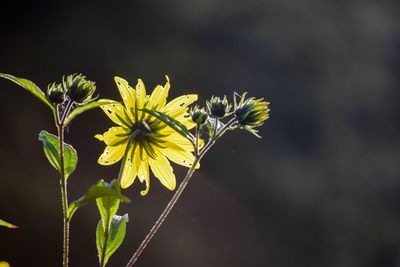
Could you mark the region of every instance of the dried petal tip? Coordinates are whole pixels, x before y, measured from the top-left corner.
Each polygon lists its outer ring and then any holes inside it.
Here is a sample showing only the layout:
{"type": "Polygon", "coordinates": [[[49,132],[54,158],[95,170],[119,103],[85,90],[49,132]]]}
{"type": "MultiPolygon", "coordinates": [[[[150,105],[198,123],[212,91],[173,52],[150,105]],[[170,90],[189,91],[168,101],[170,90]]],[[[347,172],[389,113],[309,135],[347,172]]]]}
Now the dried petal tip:
{"type": "Polygon", "coordinates": [[[87,80],[85,75],[79,74],[74,74],[63,77],[63,81],[62,83],[64,90],[71,100],[79,104],[85,104],[95,100],[96,97],[93,96],[95,92],[96,88],[95,82],[87,80]]]}
{"type": "Polygon", "coordinates": [[[222,99],[219,97],[217,97],[213,96],[210,101],[207,101],[207,109],[210,115],[211,116],[217,118],[222,118],[226,116],[231,108],[231,105],[229,104],[227,99],[225,95],[223,99],[222,99]]]}
{"type": "Polygon", "coordinates": [[[190,112],[193,123],[194,122],[199,126],[203,125],[207,120],[208,116],[208,115],[204,108],[201,108],[197,105],[195,105],[191,110],[190,112]]]}
{"type": "Polygon", "coordinates": [[[47,98],[55,105],[63,103],[65,99],[65,92],[60,84],[53,83],[49,85],[47,91],[47,98]]]}
{"type": "Polygon", "coordinates": [[[269,113],[270,111],[269,106],[269,102],[263,101],[263,99],[256,99],[253,97],[245,100],[246,92],[241,97],[239,104],[235,107],[234,113],[237,120],[240,126],[254,134],[259,137],[256,130],[254,128],[262,125],[269,117],[269,113]]]}

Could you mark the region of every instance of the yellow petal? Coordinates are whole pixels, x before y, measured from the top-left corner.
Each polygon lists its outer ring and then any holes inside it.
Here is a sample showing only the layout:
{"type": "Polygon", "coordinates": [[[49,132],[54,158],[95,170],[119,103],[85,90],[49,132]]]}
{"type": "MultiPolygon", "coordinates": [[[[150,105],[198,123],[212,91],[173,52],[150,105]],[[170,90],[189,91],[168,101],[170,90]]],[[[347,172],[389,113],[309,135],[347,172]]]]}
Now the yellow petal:
{"type": "MultiPolygon", "coordinates": [[[[141,195],[143,196],[147,194],[149,190],[150,177],[149,172],[149,168],[148,157],[147,155],[143,155],[144,159],[140,161],[140,165],[138,169],[138,176],[139,180],[143,183],[144,182],[146,187],[142,192],[141,190],[141,195]]],[[[138,157],[139,159],[139,156],[138,157]]]]}
{"type": "Polygon", "coordinates": [[[10,267],[9,263],[4,261],[0,261],[0,267],[10,267]]]}
{"type": "Polygon", "coordinates": [[[168,160],[160,151],[156,150],[157,155],[157,159],[149,158],[149,162],[151,169],[155,176],[159,179],[162,184],[170,190],[174,190],[176,186],[176,181],[175,176],[173,172],[173,170],[168,160]]]}
{"type": "Polygon", "coordinates": [[[132,123],[126,113],[125,108],[122,104],[118,103],[112,103],[114,104],[102,105],[101,107],[104,112],[112,121],[120,126],[127,127],[125,128],[130,128],[132,127],[132,123]]]}
{"type": "Polygon", "coordinates": [[[138,82],[136,86],[136,98],[137,108],[143,108],[145,102],[146,96],[146,91],[145,86],[142,80],[140,79],[138,79],[138,82]]]}
{"type": "Polygon", "coordinates": [[[165,85],[166,86],[157,85],[156,87],[153,91],[151,95],[149,100],[150,104],[150,108],[156,109],[160,109],[165,105],[169,90],[170,87],[168,75],[167,77],[166,75],[167,81],[165,85]]]}
{"type": "Polygon", "coordinates": [[[104,151],[100,156],[98,160],[98,163],[102,165],[111,165],[119,161],[123,156],[125,152],[125,149],[127,144],[120,144],[122,145],[114,146],[106,146],[105,150],[104,151]]]}
{"type": "Polygon", "coordinates": [[[98,134],[94,137],[98,139],[98,140],[103,141],[109,146],[113,146],[117,144],[120,144],[125,141],[129,138],[130,131],[128,131],[125,129],[121,127],[111,127],[108,131],[103,134],[98,134]]]}
{"type": "Polygon", "coordinates": [[[125,79],[119,77],[115,77],[114,79],[116,83],[127,111],[128,115],[129,115],[131,120],[133,120],[132,108],[136,107],[135,106],[135,91],[128,83],[125,79]]]}
{"type": "MultiPolygon", "coordinates": [[[[162,145],[175,150],[188,151],[193,151],[194,149],[192,144],[189,140],[178,133],[175,132],[165,137],[163,140],[165,140],[165,141],[162,145]]],[[[164,131],[163,131],[160,133],[164,133],[164,131]]]]}
{"type": "Polygon", "coordinates": [[[191,129],[196,125],[191,118],[190,114],[188,113],[188,109],[187,107],[185,111],[178,115],[175,115],[174,119],[176,120],[185,126],[186,126],[186,128],[190,130],[191,129]]]}
{"type": "Polygon", "coordinates": [[[121,181],[121,186],[122,188],[126,188],[130,186],[134,181],[138,173],[138,162],[137,158],[139,158],[138,154],[137,152],[139,148],[131,145],[130,150],[127,155],[127,158],[124,165],[122,173],[120,183],[121,181]],[[135,149],[135,151],[132,150],[135,149]]]}
{"type": "Polygon", "coordinates": [[[196,101],[198,97],[197,94],[187,94],[189,95],[184,95],[176,98],[174,99],[164,106],[161,111],[167,114],[171,117],[174,117],[179,114],[186,110],[184,109],[186,108],[195,101],[196,101]]]}
{"type": "MultiPolygon", "coordinates": [[[[186,167],[190,167],[192,166],[195,159],[194,155],[190,152],[189,151],[175,150],[168,148],[164,148],[166,149],[161,149],[162,153],[170,160],[175,163],[186,167]]],[[[197,170],[200,166],[199,162],[196,166],[197,170]]]]}

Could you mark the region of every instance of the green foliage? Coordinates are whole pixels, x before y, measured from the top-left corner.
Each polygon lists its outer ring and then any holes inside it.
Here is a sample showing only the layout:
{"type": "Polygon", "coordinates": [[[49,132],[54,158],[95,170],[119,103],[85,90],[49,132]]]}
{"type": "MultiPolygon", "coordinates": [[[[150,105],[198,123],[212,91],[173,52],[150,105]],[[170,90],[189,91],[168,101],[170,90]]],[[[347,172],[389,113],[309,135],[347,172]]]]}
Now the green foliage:
{"type": "Polygon", "coordinates": [[[30,92],[49,107],[54,113],[55,109],[51,102],[49,101],[43,91],[35,84],[31,81],[26,79],[13,76],[9,74],[6,74],[0,73],[0,77],[7,79],[15,83],[24,88],[30,92]]]}
{"type": "Polygon", "coordinates": [[[114,100],[103,99],[99,99],[101,100],[94,101],[83,105],[76,108],[69,114],[64,123],[65,125],[69,124],[72,120],[74,118],[80,114],[88,110],[102,106],[102,105],[111,104],[115,102],[114,100]]]}
{"type": "MultiPolygon", "coordinates": [[[[96,201],[97,206],[103,223],[103,226],[108,229],[111,223],[111,221],[113,217],[116,213],[119,207],[120,201],[120,199],[112,196],[108,196],[108,197],[97,198],[96,201]]],[[[102,187],[107,188],[115,192],[115,194],[121,194],[120,191],[120,187],[117,181],[113,180],[111,183],[107,183],[101,180],[98,184],[102,183],[102,187]]]]}
{"type": "MultiPolygon", "coordinates": [[[[121,217],[116,215],[121,199],[111,196],[106,197],[98,198],[97,197],[96,202],[101,218],[96,230],[96,244],[98,252],[100,262],[101,266],[105,266],[109,258],[117,249],[121,244],[125,236],[125,232],[126,224],[128,218],[127,214],[121,217]]],[[[120,194],[120,188],[119,184],[115,179],[111,183],[107,183],[101,180],[98,185],[101,183],[101,187],[107,188],[113,191],[117,194],[120,194]]]]}
{"type": "Polygon", "coordinates": [[[137,109],[139,110],[149,114],[155,117],[166,124],[180,134],[186,138],[194,144],[194,136],[188,131],[187,127],[178,121],[164,113],[158,111],[146,109],[137,109]]]}
{"type": "MultiPolygon", "coordinates": [[[[47,158],[51,164],[57,171],[61,173],[60,150],[60,143],[58,137],[43,130],[39,134],[39,140],[42,141],[45,154],[47,158]]],[[[64,143],[64,170],[66,179],[76,168],[78,159],[76,150],[72,146],[68,144],[64,143]]]]}
{"type": "Polygon", "coordinates": [[[100,198],[107,198],[106,202],[108,201],[112,202],[114,200],[123,201],[121,202],[130,203],[130,199],[121,194],[118,183],[115,179],[109,183],[107,183],[101,180],[96,184],[91,186],[83,196],[76,200],[71,202],[68,208],[68,217],[70,220],[72,216],[78,208],[100,198]]]}
{"type": "Polygon", "coordinates": [[[17,228],[19,227],[17,226],[12,224],[5,221],[1,219],[0,220],[0,226],[1,226],[14,229],[17,228]]]}
{"type": "Polygon", "coordinates": [[[96,246],[98,251],[99,259],[100,263],[104,266],[106,265],[109,259],[115,252],[119,247],[122,243],[125,237],[126,231],[126,224],[128,221],[128,213],[122,216],[114,215],[111,221],[108,233],[106,235],[105,229],[103,224],[103,220],[100,220],[97,226],[96,233],[96,246]]]}

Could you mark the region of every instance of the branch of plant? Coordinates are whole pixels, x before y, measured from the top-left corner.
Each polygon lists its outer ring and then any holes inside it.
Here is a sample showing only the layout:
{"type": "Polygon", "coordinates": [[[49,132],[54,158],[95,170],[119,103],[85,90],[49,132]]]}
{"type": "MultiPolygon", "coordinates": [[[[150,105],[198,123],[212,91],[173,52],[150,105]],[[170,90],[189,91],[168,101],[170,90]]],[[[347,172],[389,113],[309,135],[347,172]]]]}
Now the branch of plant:
{"type": "Polygon", "coordinates": [[[60,169],[61,175],[60,179],[61,193],[63,212],[63,234],[64,232],[63,239],[63,266],[68,267],[69,257],[69,220],[67,210],[68,212],[68,205],[67,184],[65,175],[64,160],[64,126],[62,125],[57,126],[58,130],[58,135],[60,146],[60,169]]]}
{"type": "Polygon", "coordinates": [[[60,115],[60,108],[58,105],[56,108],[56,114],[55,114],[57,126],[59,143],[60,163],[60,180],[61,194],[63,213],[63,266],[68,267],[69,263],[69,226],[68,207],[68,199],[67,184],[65,172],[64,146],[64,133],[65,127],[64,122],[70,111],[74,102],[69,101],[61,116],[60,115]]]}

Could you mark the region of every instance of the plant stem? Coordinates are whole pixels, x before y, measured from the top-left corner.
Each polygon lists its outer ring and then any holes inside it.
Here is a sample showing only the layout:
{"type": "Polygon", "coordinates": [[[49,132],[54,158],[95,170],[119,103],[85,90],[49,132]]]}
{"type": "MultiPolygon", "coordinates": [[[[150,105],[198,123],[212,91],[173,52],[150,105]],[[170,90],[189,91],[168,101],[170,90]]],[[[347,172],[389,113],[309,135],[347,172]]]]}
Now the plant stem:
{"type": "Polygon", "coordinates": [[[68,267],[69,259],[69,220],[67,211],[68,211],[67,185],[65,173],[64,152],[64,127],[62,124],[57,126],[58,130],[58,135],[60,146],[59,148],[60,152],[60,161],[61,177],[60,179],[61,193],[63,212],[63,267],[68,267]]]}
{"type": "Polygon", "coordinates": [[[134,254],[130,260],[127,265],[127,267],[131,267],[137,260],[147,245],[151,240],[161,225],[172,209],[182,193],[194,172],[195,171],[195,167],[199,161],[200,160],[200,156],[196,158],[195,159],[193,163],[193,164],[187,173],[184,179],[177,190],[172,198],[156,222],[153,226],[148,234],[134,254]]]}
{"type": "Polygon", "coordinates": [[[126,266],[127,267],[132,267],[144,250],[166,218],[174,206],[187,185],[195,170],[197,165],[209,149],[215,144],[216,140],[224,134],[236,121],[235,119],[231,119],[216,135],[216,131],[214,135],[204,147],[196,156],[192,166],[188,171],[185,177],[162,213],[147,235],[126,266]]]}

